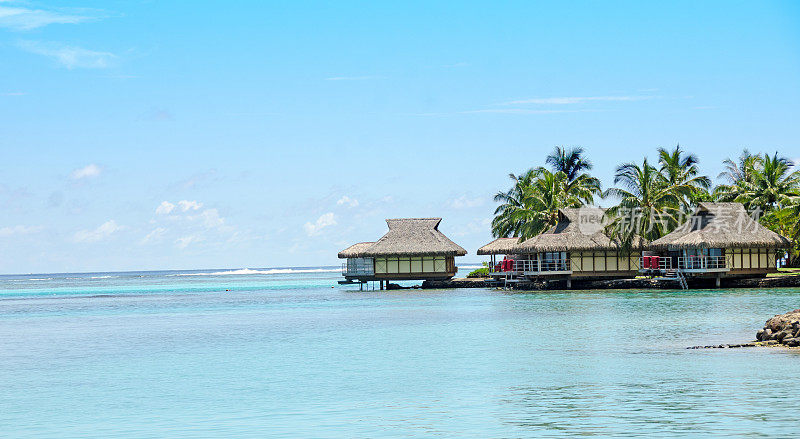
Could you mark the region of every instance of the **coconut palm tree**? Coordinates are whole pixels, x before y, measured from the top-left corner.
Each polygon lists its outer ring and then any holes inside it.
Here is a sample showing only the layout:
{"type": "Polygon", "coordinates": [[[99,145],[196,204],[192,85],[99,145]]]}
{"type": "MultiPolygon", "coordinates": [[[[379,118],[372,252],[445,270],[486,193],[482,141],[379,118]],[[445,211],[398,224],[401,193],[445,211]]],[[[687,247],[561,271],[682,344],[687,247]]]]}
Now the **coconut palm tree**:
{"type": "Polygon", "coordinates": [[[638,237],[648,240],[657,239],[672,230],[679,223],[682,201],[694,192],[695,186],[684,183],[671,184],[645,157],[642,164],[630,163],[617,166],[614,182],[618,187],[610,188],[604,193],[605,197],[614,197],[620,200],[618,205],[608,209],[607,214],[611,220],[609,232],[628,243],[638,237]]]}
{"type": "Polygon", "coordinates": [[[696,155],[684,153],[679,144],[671,152],[664,148],[659,148],[658,153],[659,157],[658,161],[660,166],[659,172],[664,181],[667,186],[679,187],[688,186],[689,196],[682,200],[684,207],[688,207],[698,201],[708,198],[707,194],[711,186],[711,180],[706,175],[701,175],[698,166],[699,161],[696,155]]]}
{"type": "Polygon", "coordinates": [[[492,232],[495,237],[518,237],[522,239],[527,239],[540,233],[555,225],[558,219],[558,210],[564,207],[579,207],[585,204],[587,199],[591,199],[595,189],[584,185],[588,179],[579,179],[571,184],[567,183],[567,175],[562,171],[554,172],[542,167],[532,169],[522,176],[509,175],[515,183],[509,191],[496,193],[494,200],[501,203],[495,211],[495,217],[492,222],[492,232]]]}
{"type": "Polygon", "coordinates": [[[546,163],[550,166],[554,173],[561,172],[566,175],[564,192],[573,195],[577,196],[583,200],[585,204],[593,204],[595,195],[602,196],[602,186],[600,180],[592,176],[586,172],[593,168],[592,162],[585,157],[583,148],[577,147],[569,149],[560,146],[556,146],[552,153],[547,156],[546,163]]]}
{"type": "Polygon", "coordinates": [[[581,147],[572,148],[568,150],[561,146],[557,146],[552,153],[547,156],[546,162],[554,172],[563,172],[567,177],[567,181],[571,182],[584,172],[593,169],[593,163],[584,157],[584,149],[581,147]]]}
{"type": "Polygon", "coordinates": [[[737,166],[729,159],[725,161],[727,170],[719,175],[727,180],[728,184],[719,185],[715,190],[715,197],[721,201],[734,201],[743,203],[748,209],[759,209],[765,213],[775,209],[781,209],[795,204],[800,198],[800,170],[793,170],[793,163],[784,157],[779,157],[777,151],[772,157],[768,154],[758,155],[753,155],[745,150],[737,166]]]}

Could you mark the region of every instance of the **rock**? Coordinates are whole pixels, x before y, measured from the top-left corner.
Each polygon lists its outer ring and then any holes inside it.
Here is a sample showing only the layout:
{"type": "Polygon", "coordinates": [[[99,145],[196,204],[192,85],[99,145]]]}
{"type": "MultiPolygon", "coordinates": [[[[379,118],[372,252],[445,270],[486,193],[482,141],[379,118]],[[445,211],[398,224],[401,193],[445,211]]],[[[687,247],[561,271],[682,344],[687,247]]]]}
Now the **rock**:
{"type": "Polygon", "coordinates": [[[783,343],[784,344],[790,347],[795,347],[799,345],[800,345],[800,339],[796,338],[784,338],[783,343]]]}
{"type": "Polygon", "coordinates": [[[764,328],[763,330],[762,339],[760,340],[765,341],[771,339],[772,334],[773,334],[771,329],[769,328],[764,328]]]}
{"type": "Polygon", "coordinates": [[[765,329],[761,329],[757,331],[756,339],[758,340],[762,340],[762,338],[765,332],[765,329]]]}
{"type": "Polygon", "coordinates": [[[778,341],[774,340],[768,340],[763,344],[768,346],[777,345],[778,343],[778,341]]]}

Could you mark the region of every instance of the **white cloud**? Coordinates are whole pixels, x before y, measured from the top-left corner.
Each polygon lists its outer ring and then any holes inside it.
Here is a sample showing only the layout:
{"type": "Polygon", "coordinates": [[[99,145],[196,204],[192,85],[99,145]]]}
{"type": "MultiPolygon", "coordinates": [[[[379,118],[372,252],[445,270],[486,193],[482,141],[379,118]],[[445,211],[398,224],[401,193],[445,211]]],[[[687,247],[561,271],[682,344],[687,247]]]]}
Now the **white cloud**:
{"type": "Polygon", "coordinates": [[[96,51],[73,46],[68,46],[57,43],[47,43],[32,41],[22,41],[17,44],[20,48],[31,53],[49,57],[68,69],[81,68],[106,68],[110,66],[117,57],[112,53],[96,51]]]}
{"type": "Polygon", "coordinates": [[[113,234],[123,229],[124,227],[119,225],[113,220],[109,220],[93,230],[82,230],[75,233],[74,238],[75,242],[96,242],[108,238],[113,234]]]}
{"type": "Polygon", "coordinates": [[[329,212],[320,216],[315,223],[308,222],[303,226],[308,236],[313,236],[317,235],[325,228],[336,224],[336,220],[334,214],[329,212]]]}
{"type": "Polygon", "coordinates": [[[450,201],[449,203],[452,208],[459,209],[471,208],[478,207],[483,205],[485,200],[482,197],[470,198],[465,195],[459,197],[450,201]]]}
{"type": "Polygon", "coordinates": [[[190,210],[195,210],[195,211],[199,209],[203,206],[203,204],[196,201],[181,200],[181,201],[177,202],[179,207],[182,212],[186,212],[190,210]]]}
{"type": "Polygon", "coordinates": [[[203,238],[197,235],[189,235],[182,237],[178,238],[175,242],[177,247],[181,249],[184,249],[191,244],[200,242],[204,240],[203,238]]]}
{"type": "Polygon", "coordinates": [[[86,178],[93,178],[99,176],[103,170],[95,164],[89,164],[87,166],[73,170],[71,174],[70,173],[70,178],[74,180],[78,180],[86,178]]]}
{"type": "Polygon", "coordinates": [[[156,209],[155,213],[161,215],[165,215],[170,213],[174,210],[175,206],[175,205],[167,201],[163,201],[156,209]]]}
{"type": "Polygon", "coordinates": [[[90,17],[40,9],[33,9],[22,7],[14,7],[0,6],[0,26],[14,30],[23,31],[34,29],[52,24],[74,24],[92,19],[90,17]]]}
{"type": "Polygon", "coordinates": [[[157,242],[161,241],[164,235],[167,231],[167,229],[162,227],[157,227],[149,233],[141,240],[141,244],[145,244],[157,242]]]}
{"type": "Polygon", "coordinates": [[[8,237],[18,235],[26,235],[40,232],[44,228],[40,226],[30,226],[18,225],[16,226],[9,226],[0,228],[0,237],[8,237]]]}
{"type": "Polygon", "coordinates": [[[796,158],[791,160],[794,168],[800,168],[800,157],[796,158]]]}
{"type": "Polygon", "coordinates": [[[359,203],[357,199],[352,199],[349,197],[345,195],[346,196],[343,196],[338,200],[336,204],[339,205],[346,205],[352,208],[352,207],[356,207],[360,204],[359,203]]]}
{"type": "Polygon", "coordinates": [[[220,217],[217,208],[211,209],[206,209],[199,215],[203,222],[203,225],[208,228],[217,228],[223,226],[224,222],[224,218],[220,217]]]}
{"type": "Polygon", "coordinates": [[[647,100],[657,98],[654,96],[595,96],[591,97],[562,97],[536,98],[510,101],[502,104],[505,105],[534,104],[549,104],[558,105],[577,104],[589,102],[602,101],[610,102],[617,101],[636,101],[647,100]]]}

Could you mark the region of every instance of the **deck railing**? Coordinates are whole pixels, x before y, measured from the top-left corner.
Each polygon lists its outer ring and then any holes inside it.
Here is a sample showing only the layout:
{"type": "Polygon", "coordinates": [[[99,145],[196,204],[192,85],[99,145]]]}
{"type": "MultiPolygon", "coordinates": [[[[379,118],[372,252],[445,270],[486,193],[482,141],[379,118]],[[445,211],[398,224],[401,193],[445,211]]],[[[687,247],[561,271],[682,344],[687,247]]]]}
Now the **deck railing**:
{"type": "Polygon", "coordinates": [[[690,256],[686,257],[678,257],[678,269],[691,270],[708,270],[723,269],[727,268],[725,256],[690,256]]]}
{"type": "Polygon", "coordinates": [[[342,276],[370,276],[374,275],[374,266],[371,264],[364,264],[342,263],[342,276]]]}
{"type": "Polygon", "coordinates": [[[515,260],[513,263],[513,267],[509,270],[500,269],[500,272],[496,269],[492,270],[493,274],[504,274],[508,273],[515,274],[519,274],[527,272],[540,273],[562,271],[571,271],[570,260],[568,259],[548,259],[546,260],[542,260],[540,265],[538,260],[515,260]]]}
{"type": "Polygon", "coordinates": [[[649,256],[645,257],[639,257],[639,267],[645,270],[649,269],[654,270],[660,270],[664,271],[672,269],[672,258],[662,256],[658,258],[658,267],[651,267],[652,259],[650,259],[648,264],[645,264],[645,258],[652,258],[649,256]]]}

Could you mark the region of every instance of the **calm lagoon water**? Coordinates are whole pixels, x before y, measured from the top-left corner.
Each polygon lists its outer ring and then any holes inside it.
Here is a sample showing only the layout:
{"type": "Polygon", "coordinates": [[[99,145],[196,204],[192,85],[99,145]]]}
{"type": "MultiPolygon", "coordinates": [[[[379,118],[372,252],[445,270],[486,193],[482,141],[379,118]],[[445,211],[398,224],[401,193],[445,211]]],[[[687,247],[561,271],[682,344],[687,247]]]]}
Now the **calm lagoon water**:
{"type": "Polygon", "coordinates": [[[732,436],[795,437],[800,425],[796,401],[800,390],[800,352],[773,348],[686,350],[687,346],[749,341],[769,316],[800,307],[800,289],[692,291],[591,291],[511,293],[480,289],[424,291],[362,292],[335,284],[340,275],[334,270],[306,270],[216,273],[212,271],[0,276],[0,437],[416,437],[732,436]]]}

